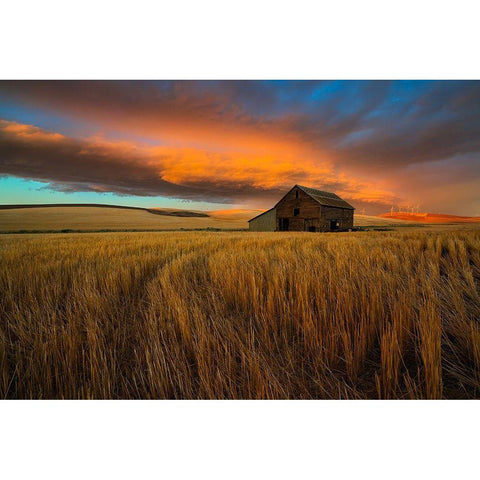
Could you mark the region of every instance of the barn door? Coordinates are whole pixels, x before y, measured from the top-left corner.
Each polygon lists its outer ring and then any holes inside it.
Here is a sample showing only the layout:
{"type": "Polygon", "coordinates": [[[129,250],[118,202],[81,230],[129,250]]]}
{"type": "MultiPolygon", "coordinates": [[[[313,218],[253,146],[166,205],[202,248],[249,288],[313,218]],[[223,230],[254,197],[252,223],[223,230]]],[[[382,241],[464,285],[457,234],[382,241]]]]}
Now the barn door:
{"type": "Polygon", "coordinates": [[[315,227],[316,220],[314,219],[305,219],[304,222],[304,231],[311,232],[315,232],[316,230],[316,225],[315,227]]]}
{"type": "Polygon", "coordinates": [[[287,218],[280,218],[279,221],[279,230],[282,231],[288,231],[289,229],[289,219],[287,218]]]}

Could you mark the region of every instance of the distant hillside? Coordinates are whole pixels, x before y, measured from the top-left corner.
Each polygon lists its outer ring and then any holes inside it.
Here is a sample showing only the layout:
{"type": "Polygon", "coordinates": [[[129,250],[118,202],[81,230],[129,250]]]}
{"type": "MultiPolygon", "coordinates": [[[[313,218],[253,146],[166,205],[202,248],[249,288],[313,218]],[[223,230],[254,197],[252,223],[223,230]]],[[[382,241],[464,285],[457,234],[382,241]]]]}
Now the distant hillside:
{"type": "Polygon", "coordinates": [[[49,205],[0,205],[0,232],[27,231],[45,231],[76,230],[85,231],[114,230],[151,230],[204,229],[248,229],[247,220],[256,215],[255,211],[243,211],[233,210],[229,215],[228,211],[210,212],[195,211],[176,209],[152,209],[106,205],[69,204],[49,205]]]}
{"type": "MultiPolygon", "coordinates": [[[[19,231],[50,231],[71,230],[88,231],[111,230],[152,230],[205,229],[248,229],[248,220],[259,214],[262,210],[238,209],[226,209],[211,211],[198,211],[177,209],[149,208],[95,204],[42,204],[40,205],[0,205],[0,232],[19,231]]],[[[398,226],[416,223],[401,220],[360,215],[355,215],[355,226],[398,226]]]]}
{"type": "Polygon", "coordinates": [[[66,208],[70,207],[81,208],[112,208],[116,209],[139,210],[158,215],[186,217],[209,217],[209,215],[205,212],[194,211],[178,209],[154,208],[148,208],[128,206],[101,204],[69,204],[16,204],[0,205],[0,210],[22,209],[37,208],[66,208]]]}
{"type": "Polygon", "coordinates": [[[480,223],[480,217],[468,217],[443,214],[421,213],[393,212],[395,213],[387,213],[379,215],[379,217],[392,220],[392,219],[424,223],[480,223]]]}

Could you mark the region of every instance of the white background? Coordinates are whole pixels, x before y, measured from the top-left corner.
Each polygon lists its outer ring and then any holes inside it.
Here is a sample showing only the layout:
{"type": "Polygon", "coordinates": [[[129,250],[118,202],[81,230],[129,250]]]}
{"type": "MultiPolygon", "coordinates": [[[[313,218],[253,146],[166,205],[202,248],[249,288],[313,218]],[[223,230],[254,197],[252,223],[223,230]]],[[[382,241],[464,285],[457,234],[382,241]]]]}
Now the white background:
{"type": "MultiPolygon", "coordinates": [[[[17,1],[0,3],[0,78],[71,79],[146,79],[479,79],[479,11],[474,1],[300,1],[177,1],[173,2],[17,1]]],[[[275,479],[285,478],[382,479],[476,478],[479,474],[478,461],[479,401],[397,402],[390,401],[286,402],[116,402],[4,401],[0,403],[0,468],[2,479],[140,478],[275,479]]]]}
{"type": "Polygon", "coordinates": [[[0,3],[0,31],[1,45],[0,78],[75,78],[226,79],[354,79],[479,78],[479,22],[478,1],[416,0],[391,1],[387,0],[276,1],[254,0],[230,1],[226,0],[116,1],[86,0],[77,2],[56,0],[29,1],[11,0],[0,3]]]}
{"type": "Polygon", "coordinates": [[[1,406],[2,429],[0,439],[0,451],[2,478],[115,479],[120,478],[291,479],[317,478],[334,479],[455,479],[478,478],[478,434],[480,427],[477,401],[162,401],[4,401],[1,406]]]}

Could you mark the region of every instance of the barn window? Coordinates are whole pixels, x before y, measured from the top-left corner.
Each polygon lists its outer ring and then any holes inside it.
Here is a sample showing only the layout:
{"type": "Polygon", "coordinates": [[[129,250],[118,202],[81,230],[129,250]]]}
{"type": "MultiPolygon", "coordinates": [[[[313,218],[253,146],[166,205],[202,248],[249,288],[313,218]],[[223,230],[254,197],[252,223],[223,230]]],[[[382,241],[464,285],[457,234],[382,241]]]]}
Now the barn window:
{"type": "Polygon", "coordinates": [[[299,197],[299,193],[297,189],[295,192],[295,198],[298,199],[299,197]]]}
{"type": "Polygon", "coordinates": [[[300,212],[300,209],[298,208],[294,208],[293,213],[294,216],[298,216],[300,212]]]}

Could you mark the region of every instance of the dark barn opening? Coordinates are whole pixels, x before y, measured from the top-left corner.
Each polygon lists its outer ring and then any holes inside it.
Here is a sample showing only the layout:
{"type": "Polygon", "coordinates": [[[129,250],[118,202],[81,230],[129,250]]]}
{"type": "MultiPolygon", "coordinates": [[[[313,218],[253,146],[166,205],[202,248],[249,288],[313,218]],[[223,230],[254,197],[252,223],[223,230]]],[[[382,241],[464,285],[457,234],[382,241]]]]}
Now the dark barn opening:
{"type": "Polygon", "coordinates": [[[330,229],[331,231],[335,231],[339,229],[340,225],[339,221],[337,220],[331,220],[330,223],[330,229]]]}
{"type": "Polygon", "coordinates": [[[288,231],[289,229],[289,219],[287,218],[280,218],[279,221],[279,230],[282,231],[288,231]]]}

